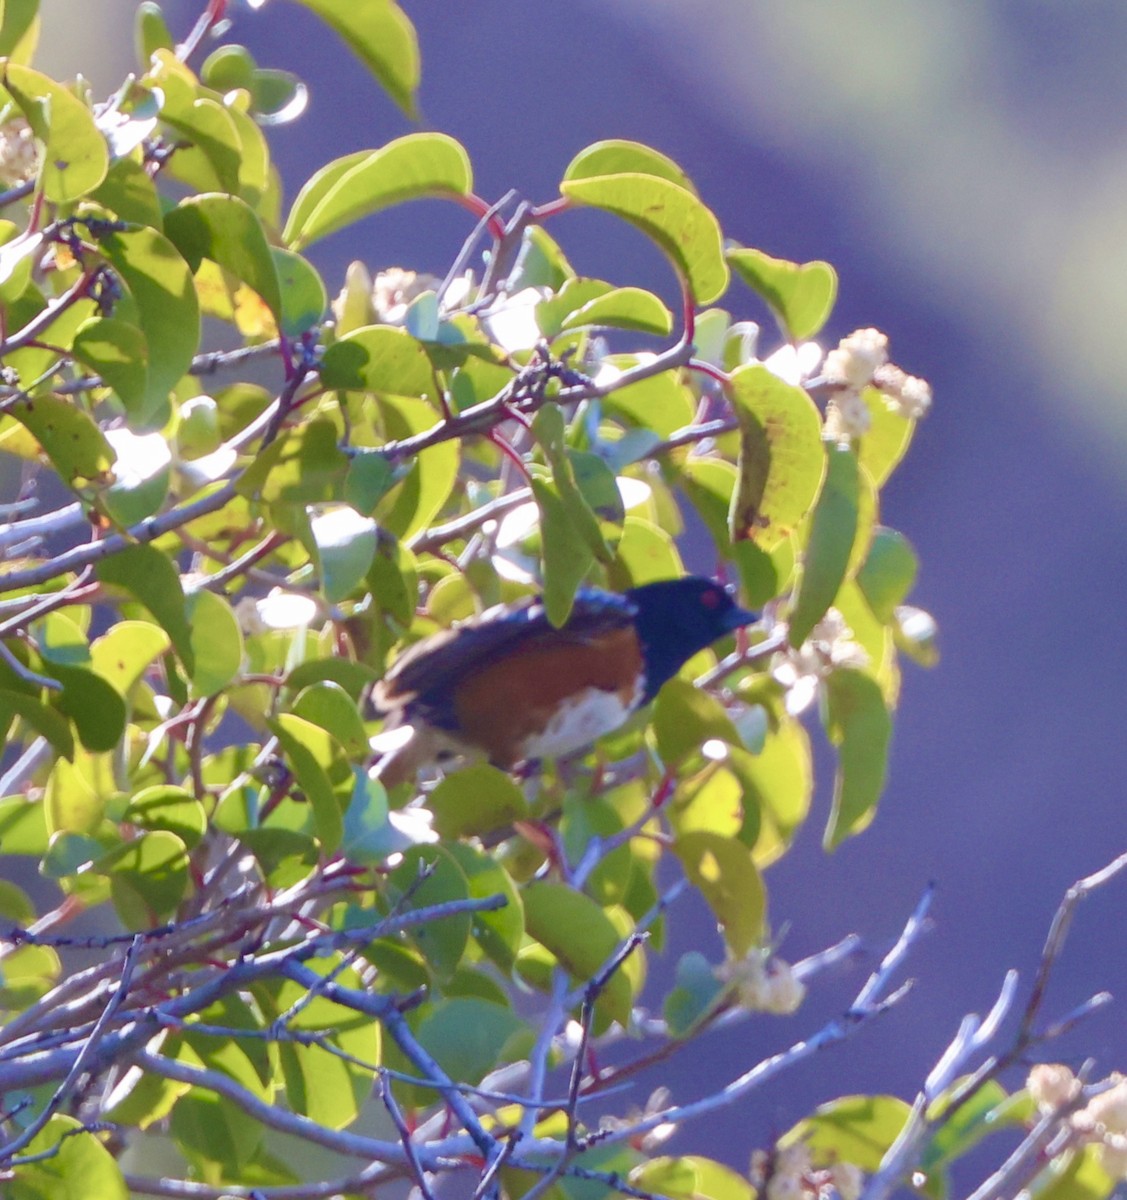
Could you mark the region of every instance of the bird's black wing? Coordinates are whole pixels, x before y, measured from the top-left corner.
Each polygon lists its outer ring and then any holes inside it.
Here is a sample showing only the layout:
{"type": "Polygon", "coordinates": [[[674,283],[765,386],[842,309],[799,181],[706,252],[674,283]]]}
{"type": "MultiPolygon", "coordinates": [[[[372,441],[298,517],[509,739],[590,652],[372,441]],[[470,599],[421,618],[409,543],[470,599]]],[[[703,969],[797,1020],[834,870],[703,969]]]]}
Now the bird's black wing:
{"type": "Polygon", "coordinates": [[[579,591],[571,615],[562,629],[556,630],[548,620],[542,601],[536,597],[492,610],[414,644],[397,659],[375,689],[372,699],[377,710],[385,713],[410,709],[417,702],[423,709],[442,709],[459,683],[480,667],[549,635],[584,641],[630,624],[637,608],[627,597],[593,590],[579,591]]]}

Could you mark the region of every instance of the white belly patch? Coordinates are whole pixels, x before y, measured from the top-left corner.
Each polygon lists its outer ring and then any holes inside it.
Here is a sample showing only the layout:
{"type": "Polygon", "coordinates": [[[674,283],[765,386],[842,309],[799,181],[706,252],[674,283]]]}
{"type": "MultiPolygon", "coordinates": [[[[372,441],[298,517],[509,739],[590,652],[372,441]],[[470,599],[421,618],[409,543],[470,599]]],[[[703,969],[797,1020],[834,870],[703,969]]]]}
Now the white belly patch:
{"type": "Polygon", "coordinates": [[[588,745],[601,736],[621,726],[633,710],[636,704],[627,704],[619,694],[589,687],[561,706],[543,731],[528,737],[521,744],[520,753],[522,758],[533,760],[552,757],[561,757],[588,745]]]}

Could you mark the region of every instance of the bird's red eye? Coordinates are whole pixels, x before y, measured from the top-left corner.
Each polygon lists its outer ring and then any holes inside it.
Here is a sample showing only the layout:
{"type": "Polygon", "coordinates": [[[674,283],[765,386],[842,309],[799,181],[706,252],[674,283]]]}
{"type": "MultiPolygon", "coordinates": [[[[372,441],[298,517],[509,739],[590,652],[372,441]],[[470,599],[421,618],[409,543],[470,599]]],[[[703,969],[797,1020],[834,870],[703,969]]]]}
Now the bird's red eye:
{"type": "Polygon", "coordinates": [[[721,593],[715,590],[709,590],[702,593],[700,598],[702,606],[710,610],[718,608],[721,603],[721,593]]]}

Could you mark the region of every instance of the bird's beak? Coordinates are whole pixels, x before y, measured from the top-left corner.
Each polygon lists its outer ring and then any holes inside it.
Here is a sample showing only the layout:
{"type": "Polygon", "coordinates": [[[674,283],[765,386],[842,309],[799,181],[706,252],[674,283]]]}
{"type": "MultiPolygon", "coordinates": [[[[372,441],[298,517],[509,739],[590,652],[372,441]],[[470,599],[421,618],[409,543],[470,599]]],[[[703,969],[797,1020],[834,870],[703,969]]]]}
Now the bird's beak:
{"type": "Polygon", "coordinates": [[[737,606],[732,608],[724,617],[724,625],[729,632],[753,623],[758,619],[758,614],[748,611],[737,606]]]}

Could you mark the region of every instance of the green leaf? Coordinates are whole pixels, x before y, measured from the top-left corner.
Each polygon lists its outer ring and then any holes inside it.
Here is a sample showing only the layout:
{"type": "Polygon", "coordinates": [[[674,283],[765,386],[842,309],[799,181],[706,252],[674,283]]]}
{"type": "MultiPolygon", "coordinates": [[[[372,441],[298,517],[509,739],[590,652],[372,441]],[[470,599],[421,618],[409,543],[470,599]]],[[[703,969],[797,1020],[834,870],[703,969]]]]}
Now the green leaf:
{"type": "Polygon", "coordinates": [[[242,665],[244,647],[242,633],[231,606],[224,598],[211,591],[201,589],[188,596],[185,603],[185,614],[190,626],[193,662],[190,678],[193,692],[199,696],[211,696],[222,690],[234,679],[242,665]]]}
{"type": "Polygon", "coordinates": [[[653,175],[626,173],[565,181],[560,188],[564,196],[578,204],[590,205],[612,213],[636,226],[661,248],[691,291],[696,304],[712,303],[728,288],[728,270],[723,258],[721,230],[715,216],[693,195],[677,184],[653,175]]]}
{"type": "Polygon", "coordinates": [[[97,795],[91,785],[76,768],[65,760],[60,759],[55,762],[48,777],[45,789],[43,803],[47,829],[52,837],[60,832],[90,835],[98,830],[105,812],[104,800],[97,795]]]}
{"type": "Polygon", "coordinates": [[[109,210],[121,220],[139,225],[160,227],[163,219],[162,208],[155,184],[139,161],[129,158],[119,158],[112,163],[105,179],[91,194],[91,198],[109,210]]]}
{"type": "Polygon", "coordinates": [[[238,494],[251,499],[258,498],[267,503],[284,503],[311,504],[338,500],[349,466],[349,459],[338,444],[337,430],[332,421],[321,417],[284,432],[259,455],[237,481],[238,494]]]}
{"type": "Polygon", "coordinates": [[[214,91],[224,93],[236,89],[250,90],[256,67],[255,59],[244,45],[228,44],[219,47],[206,58],[200,69],[200,81],[214,91]]]}
{"type": "Polygon", "coordinates": [[[38,20],[39,0],[5,0],[0,7],[0,56],[9,57],[18,62],[25,62],[30,55],[38,34],[38,20]]]}
{"type": "Polygon", "coordinates": [[[112,448],[95,422],[71,400],[56,395],[43,395],[11,401],[5,410],[24,426],[38,442],[47,458],[63,480],[72,486],[105,481],[116,457],[112,448]]]}
{"type": "MultiPolygon", "coordinates": [[[[172,173],[200,191],[220,190],[231,194],[239,192],[242,144],[236,123],[235,112],[209,96],[199,96],[190,84],[183,103],[166,102],[161,115],[164,120],[191,143],[191,148],[178,150],[171,162],[172,173]]],[[[158,86],[167,87],[171,71],[164,71],[157,74],[158,86]]],[[[169,92],[169,97],[178,96],[177,92],[169,92]]],[[[167,52],[159,51],[158,59],[167,52]]]]}
{"type": "Polygon", "coordinates": [[[184,842],[177,835],[165,830],[148,831],[95,861],[95,871],[109,876],[112,896],[119,915],[126,928],[142,928],[173,913],[183,898],[189,882],[188,858],[184,842]]]}
{"type": "Polygon", "coordinates": [[[420,77],[420,62],[416,33],[411,21],[394,0],[366,0],[363,4],[350,0],[299,0],[335,30],[401,108],[410,116],[415,115],[415,97],[420,77]]]}
{"type": "Polygon", "coordinates": [[[565,331],[591,326],[619,328],[662,336],[666,336],[671,332],[673,324],[672,314],[660,299],[652,293],[637,287],[616,288],[589,301],[563,319],[561,329],[565,331]]]}
{"type": "Polygon", "coordinates": [[[630,1173],[629,1179],[631,1186],[675,1200],[756,1200],[756,1191],[746,1178],[731,1168],[713,1160],[692,1154],[674,1157],[660,1157],[649,1160],[630,1173]]]}
{"type": "MultiPolygon", "coordinates": [[[[388,877],[391,893],[388,898],[398,911],[413,911],[448,902],[466,900],[469,895],[468,882],[452,856],[443,846],[414,846],[403,855],[403,860],[388,877]]],[[[458,912],[449,916],[410,927],[408,934],[439,979],[449,980],[465,954],[471,928],[471,918],[468,912],[458,912]]]]}
{"type": "MultiPolygon", "coordinates": [[[[1023,1127],[1031,1114],[1024,1111],[1021,1092],[1011,1097],[996,1080],[986,1080],[969,1100],[959,1106],[953,1113],[946,1114],[919,1164],[926,1174],[931,1177],[967,1153],[987,1136],[1004,1130],[1023,1127]]],[[[948,1097],[940,1096],[928,1112],[929,1118],[944,1112],[948,1097]]]]}
{"type": "Polygon", "coordinates": [[[340,505],[312,516],[310,524],[316,549],[321,586],[327,600],[335,604],[347,598],[365,578],[373,560],[377,544],[377,526],[370,518],[361,516],[349,505],[340,505]]]}
{"type": "Polygon", "coordinates": [[[796,647],[801,645],[832,604],[846,575],[858,530],[861,483],[857,458],[849,448],[827,443],[826,448],[827,471],[824,484],[813,514],[803,562],[803,572],[797,597],[789,619],[790,643],[796,647]]]}
{"type": "Polygon", "coordinates": [[[172,243],[160,233],[150,228],[139,228],[128,232],[111,234],[101,240],[102,249],[128,289],[135,304],[136,319],[148,343],[148,389],[142,418],[153,415],[188,370],[199,343],[200,331],[199,307],[191,271],[172,243]]]}
{"type": "Polygon", "coordinates": [[[1038,1177],[1036,1194],[1037,1200],[1117,1200],[1118,1180],[1111,1177],[1101,1162],[1099,1145],[1093,1144],[1082,1147],[1061,1163],[1060,1170],[1049,1168],[1038,1177]]]}
{"type": "Polygon", "coordinates": [[[296,697],[292,706],[293,713],[331,733],[351,756],[365,757],[370,754],[367,734],[356,702],[341,685],[329,679],[306,686],[296,697]]]}
{"type": "Polygon", "coordinates": [[[212,260],[250,288],[263,300],[277,321],[281,319],[282,301],[277,269],[260,220],[247,203],[233,194],[208,194],[187,197],[164,217],[164,227],[167,235],[195,274],[203,257],[212,260]]]}
{"type": "Polygon", "coordinates": [[[673,160],[648,146],[637,142],[619,139],[610,139],[595,143],[585,148],[568,164],[563,177],[565,182],[595,177],[618,175],[629,173],[653,176],[675,184],[695,195],[696,191],[689,178],[673,160]]]}
{"type": "Polygon", "coordinates": [[[456,997],[439,1001],[429,1008],[417,1027],[416,1034],[420,1043],[428,1050],[448,1076],[461,1082],[477,1085],[499,1062],[507,1042],[526,1027],[510,1008],[475,997],[456,997]]]}
{"type": "Polygon", "coordinates": [[[678,836],[673,847],[688,879],[703,895],[722,929],[726,943],[735,957],[744,957],[763,937],[766,900],[762,883],[750,851],[740,840],[705,831],[693,831],[678,836]]]}
{"type": "Polygon", "coordinates": [[[728,520],[738,479],[737,467],[725,459],[699,456],[686,458],[679,466],[678,481],[709,531],[721,556],[730,552],[731,542],[728,527],[728,520]]]}
{"type": "Polygon", "coordinates": [[[136,545],[103,560],[96,568],[96,575],[101,583],[122,588],[147,608],[157,622],[168,634],[180,660],[190,675],[194,669],[193,635],[186,616],[184,594],[178,572],[168,556],[149,545],[136,545]]]}
{"type": "Polygon", "coordinates": [[[129,1200],[130,1194],[117,1163],[97,1135],[85,1131],[79,1121],[71,1117],[55,1114],[22,1151],[23,1156],[36,1160],[17,1167],[7,1193],[10,1200],[129,1200]]]}
{"type": "Polygon", "coordinates": [[[282,240],[291,249],[298,250],[319,239],[383,208],[426,196],[462,196],[472,190],[472,171],[466,151],[456,140],[440,133],[417,133],[404,136],[376,150],[355,153],[332,162],[312,176],[299,193],[288,216],[282,240]]]}
{"type": "Polygon", "coordinates": [[[143,67],[147,66],[153,53],[159,49],[175,50],[175,41],[164,19],[160,5],[153,0],[145,0],[137,9],[134,33],[138,60],[143,67]]]}
{"type": "Polygon", "coordinates": [[[340,847],[343,835],[341,806],[333,789],[329,774],[333,753],[330,735],[315,724],[292,714],[283,713],[267,724],[277,736],[297,782],[312,810],[314,828],[326,854],[332,854],[340,847]]]}
{"type": "Polygon", "coordinates": [[[42,856],[47,849],[49,833],[46,817],[46,809],[43,803],[29,801],[23,794],[0,799],[0,844],[5,854],[13,854],[42,856]]]}
{"type": "MultiPolygon", "coordinates": [[[[379,504],[375,516],[381,528],[401,541],[409,541],[413,535],[429,526],[449,497],[459,477],[460,447],[456,438],[435,445],[413,457],[406,472],[379,504]]],[[[430,428],[434,423],[434,411],[429,403],[415,398],[384,396],[380,406],[386,432],[391,439],[401,439],[430,428]]]]}
{"type": "Polygon", "coordinates": [[[784,334],[793,341],[801,341],[811,338],[820,331],[832,310],[837,294],[837,274],[828,262],[816,261],[800,264],[772,257],[756,249],[735,247],[727,250],[726,259],[747,285],[763,297],[775,316],[784,334]]]}
{"type": "Polygon", "coordinates": [[[50,668],[64,688],[56,701],[57,708],[73,720],[80,741],[87,750],[94,752],[110,751],[116,747],[124,734],[127,715],[125,701],[113,686],[95,672],[78,667],[55,665],[50,668]]]}
{"type": "Polygon", "coordinates": [[[616,559],[610,570],[611,580],[615,587],[623,590],[659,580],[677,577],[685,572],[673,537],[664,529],[637,516],[628,515],[624,522],[622,535],[616,548],[616,559]]]}
{"type": "Polygon", "coordinates": [[[93,317],[80,325],[71,348],[75,358],[101,377],[105,384],[115,392],[129,414],[143,413],[148,390],[148,366],[149,348],[145,336],[137,326],[114,317],[93,317]]]}
{"type": "Polygon", "coordinates": [[[94,190],[105,178],[109,164],[108,148],[90,110],[67,88],[44,75],[27,67],[7,62],[0,78],[24,113],[37,138],[45,144],[40,176],[46,198],[53,203],[63,205],[71,204],[94,190]]]}
{"type": "Polygon", "coordinates": [[[432,365],[421,343],[404,330],[390,326],[363,326],[335,342],[325,351],[320,370],[322,384],[327,388],[393,394],[412,397],[424,397],[435,393],[436,387],[432,365]]]}
{"type": "Polygon", "coordinates": [[[843,1097],[819,1106],[811,1116],[799,1122],[778,1141],[781,1148],[800,1143],[807,1144],[818,1165],[841,1161],[851,1163],[870,1174],[879,1168],[882,1158],[899,1134],[910,1114],[910,1107],[897,1097],[885,1095],[857,1095],[843,1097]]]}
{"type": "Polygon", "coordinates": [[[733,746],[742,747],[743,742],[721,702],[686,679],[673,678],[662,687],[654,704],[653,723],[659,754],[667,767],[674,768],[690,755],[699,754],[703,744],[712,738],[733,746]]]}
{"type": "Polygon", "coordinates": [[[311,329],[321,321],[328,307],[328,298],[324,284],[319,273],[305,258],[285,248],[270,246],[281,291],[281,308],[277,318],[280,332],[288,337],[297,338],[311,329]]]}
{"type": "Polygon", "coordinates": [[[465,843],[455,842],[445,847],[466,878],[471,898],[482,899],[498,895],[504,896],[507,902],[503,908],[473,914],[471,926],[472,935],[486,955],[506,974],[512,971],[523,937],[525,928],[523,903],[511,876],[492,856],[465,843]]]}
{"type": "Polygon", "coordinates": [[[392,853],[401,849],[403,839],[389,821],[389,809],[386,791],[381,783],[358,768],[354,774],[354,785],[349,804],[344,816],[341,852],[348,862],[363,865],[382,865],[392,853]]]}
{"type": "MultiPolygon", "coordinates": [[[[0,729],[4,728],[12,716],[18,716],[39,734],[47,739],[55,753],[67,759],[73,759],[75,746],[69,723],[58,711],[42,703],[34,697],[25,693],[0,688],[0,729]]],[[[0,844],[7,850],[7,843],[0,840],[0,844]]]]}
{"type": "Polygon", "coordinates": [[[796,529],[816,501],[825,473],[825,460],[821,448],[822,421],[819,412],[805,390],[781,380],[761,363],[752,363],[733,371],[729,392],[740,427],[739,480],[731,502],[729,521],[732,542],[749,539],[768,552],[796,529]]]}
{"type": "Polygon", "coordinates": [[[827,698],[825,724],[828,738],[839,749],[832,808],[824,839],[827,850],[835,848],[848,837],[863,830],[871,821],[886,779],[891,728],[891,719],[878,682],[869,674],[854,669],[837,669],[826,680],[827,698]]]}
{"type": "Polygon", "coordinates": [[[775,728],[768,731],[763,748],[757,755],[731,755],[730,765],[743,786],[743,820],[740,837],[752,848],[757,865],[765,867],[782,855],[808,814],[814,786],[812,754],[808,735],[799,721],[785,719],[775,728]]]}
{"type": "MultiPolygon", "coordinates": [[[[680,380],[677,372],[667,371],[616,390],[601,400],[606,412],[635,426],[652,431],[662,439],[692,423],[696,406],[691,392],[680,380]]],[[[638,361],[632,356],[613,356],[605,361],[614,368],[627,369],[638,361]]]]}
{"type": "MultiPolygon", "coordinates": [[[[580,485],[577,468],[579,457],[566,449],[563,413],[555,406],[546,406],[537,413],[532,422],[532,432],[551,468],[555,490],[573,527],[574,534],[582,540],[595,558],[607,564],[612,561],[613,555],[605,539],[592,506],[580,485]]],[[[601,497],[618,504],[620,521],[621,503],[613,477],[606,465],[589,455],[584,465],[603,473],[601,497]],[[606,485],[609,475],[609,495],[606,485]]]]}
{"type": "Polygon", "coordinates": [[[874,530],[867,558],[857,574],[856,580],[875,616],[884,624],[892,622],[895,608],[905,600],[914,583],[918,567],[918,559],[909,541],[900,532],[878,525],[874,530]]]}
{"type": "Polygon", "coordinates": [[[700,951],[689,951],[681,957],[676,966],[675,985],[665,999],[664,1014],[671,1037],[681,1039],[691,1036],[715,1010],[718,1003],[726,994],[727,989],[717,978],[712,966],[700,951]]]}
{"type": "MultiPolygon", "coordinates": [[[[527,934],[548,949],[577,982],[590,980],[614,956],[622,937],[602,907],[588,896],[561,883],[540,881],[528,885],[523,893],[527,934]]],[[[602,999],[610,1016],[625,1026],[630,1012],[630,984],[626,975],[620,970],[610,980],[602,999]]]]}
{"type": "Polygon", "coordinates": [[[123,815],[123,820],[147,830],[164,830],[174,834],[190,849],[197,845],[207,831],[207,815],[200,801],[185,789],[166,784],[145,787],[134,795],[123,815]]]}
{"type": "Polygon", "coordinates": [[[878,487],[882,485],[904,456],[910,444],[916,425],[915,421],[886,404],[878,390],[872,387],[863,389],[862,396],[870,415],[870,428],[858,441],[857,453],[860,462],[878,487]]]}
{"type": "MultiPolygon", "coordinates": [[[[288,1108],[334,1130],[343,1128],[355,1121],[372,1087],[371,1071],[359,1063],[378,1064],[381,1058],[380,1025],[368,1015],[358,1013],[294,982],[284,982],[275,998],[263,998],[263,1007],[273,1020],[289,1012],[288,1025],[295,1029],[323,1033],[335,1047],[361,1061],[356,1064],[315,1045],[303,1046],[283,1042],[279,1047],[288,1108]]],[[[309,960],[309,968],[349,989],[363,989],[364,985],[352,967],[346,966],[335,956],[309,960]]]]}
{"type": "Polygon", "coordinates": [[[528,804],[521,790],[507,774],[488,764],[474,764],[445,777],[429,795],[428,804],[434,815],[434,827],[441,837],[449,839],[486,834],[527,817],[528,804]]]}
{"type": "Polygon", "coordinates": [[[395,482],[395,473],[386,455],[376,450],[357,450],[353,454],[344,483],[343,498],[359,513],[368,516],[395,482]]]}
{"type": "Polygon", "coordinates": [[[577,588],[595,561],[589,546],[577,533],[567,507],[554,480],[534,474],[531,479],[531,488],[540,513],[541,548],[544,603],[549,620],[557,628],[564,624],[570,614],[577,588]]]}

